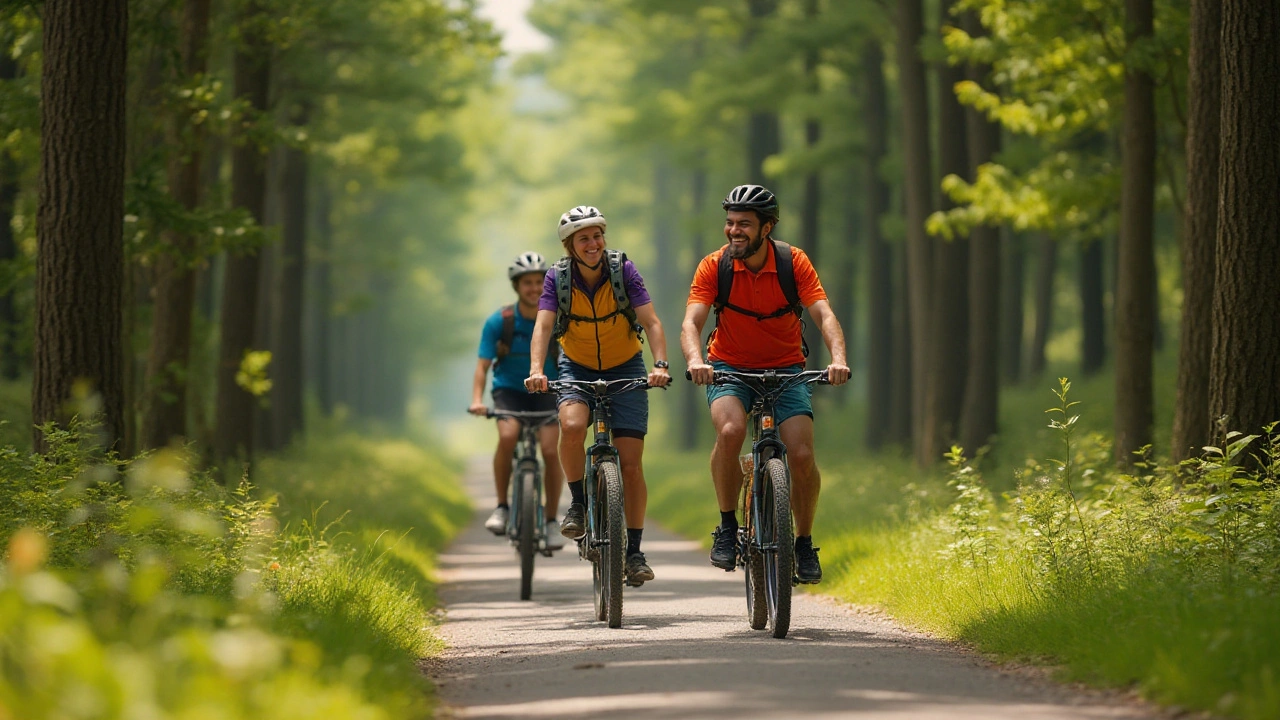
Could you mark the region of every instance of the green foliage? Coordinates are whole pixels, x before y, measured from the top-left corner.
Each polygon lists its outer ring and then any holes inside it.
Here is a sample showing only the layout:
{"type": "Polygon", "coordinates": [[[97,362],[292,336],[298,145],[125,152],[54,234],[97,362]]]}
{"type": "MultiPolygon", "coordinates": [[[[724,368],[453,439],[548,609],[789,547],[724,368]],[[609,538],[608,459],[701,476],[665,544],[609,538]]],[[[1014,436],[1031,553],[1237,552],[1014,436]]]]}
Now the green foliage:
{"type": "Polygon", "coordinates": [[[428,718],[431,695],[415,663],[437,647],[429,628],[431,554],[467,514],[452,484],[453,473],[430,454],[401,442],[362,440],[336,430],[312,441],[324,459],[312,461],[303,446],[293,458],[275,460],[261,473],[270,493],[244,482],[229,492],[189,466],[189,458],[170,450],[125,462],[98,450],[90,427],[49,432],[50,454],[35,457],[10,448],[0,452],[0,487],[11,500],[0,512],[0,537],[9,547],[0,578],[0,711],[23,719],[183,716],[218,718],[428,718]],[[309,513],[303,498],[333,497],[349,506],[346,519],[324,527],[291,520],[309,513]],[[390,494],[411,508],[442,506],[441,512],[413,517],[378,512],[390,494]],[[373,479],[371,493],[349,479],[357,474],[373,479]],[[305,477],[306,492],[294,492],[305,477]]]}

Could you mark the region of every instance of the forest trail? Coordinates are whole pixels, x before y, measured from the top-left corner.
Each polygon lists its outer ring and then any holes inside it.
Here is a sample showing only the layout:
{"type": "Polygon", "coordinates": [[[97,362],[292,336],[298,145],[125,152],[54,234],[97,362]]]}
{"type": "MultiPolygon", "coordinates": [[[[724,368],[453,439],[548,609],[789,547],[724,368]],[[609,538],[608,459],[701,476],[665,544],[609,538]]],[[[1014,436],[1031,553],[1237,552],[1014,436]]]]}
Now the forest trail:
{"type": "Polygon", "coordinates": [[[468,488],[478,509],[472,522],[440,557],[440,597],[448,614],[440,632],[449,647],[428,669],[438,687],[441,718],[589,718],[608,712],[627,718],[991,718],[1051,719],[1155,717],[1149,708],[1046,681],[1033,674],[1001,670],[975,655],[820,596],[797,592],[789,637],[780,641],[747,627],[742,572],[726,573],[712,568],[698,544],[678,538],[649,523],[643,546],[657,579],[638,589],[626,589],[623,628],[612,630],[592,619],[591,566],[566,550],[537,560],[532,601],[518,601],[518,559],[508,544],[482,529],[491,505],[492,483],[488,459],[473,461],[467,475],[468,488]]]}

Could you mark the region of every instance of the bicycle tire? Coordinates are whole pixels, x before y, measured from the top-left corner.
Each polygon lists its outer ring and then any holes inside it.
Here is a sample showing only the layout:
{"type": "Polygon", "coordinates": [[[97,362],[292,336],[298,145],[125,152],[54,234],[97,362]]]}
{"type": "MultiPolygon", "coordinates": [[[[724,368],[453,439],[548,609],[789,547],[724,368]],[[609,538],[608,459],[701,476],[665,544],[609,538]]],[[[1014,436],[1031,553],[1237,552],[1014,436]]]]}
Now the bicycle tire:
{"type": "Polygon", "coordinates": [[[745,527],[740,531],[746,541],[742,543],[747,607],[747,616],[750,627],[755,630],[766,629],[768,621],[768,602],[765,590],[765,579],[764,556],[755,545],[752,499],[749,480],[742,494],[742,505],[745,527]]]}
{"type": "Polygon", "coordinates": [[[537,497],[535,490],[535,474],[533,470],[527,469],[520,473],[520,497],[517,535],[521,569],[520,600],[530,600],[535,556],[537,552],[535,529],[537,517],[536,509],[537,497]]]}
{"type": "Polygon", "coordinates": [[[619,470],[615,462],[607,460],[597,466],[598,491],[597,502],[601,505],[602,539],[606,541],[600,554],[601,596],[608,628],[620,628],[622,623],[623,592],[626,536],[625,532],[623,486],[619,470]]]}
{"type": "Polygon", "coordinates": [[[764,553],[765,590],[768,602],[768,628],[774,638],[784,638],[789,630],[794,569],[794,541],[789,494],[789,479],[784,462],[778,458],[770,458],[765,464],[766,483],[764,489],[766,496],[761,504],[763,515],[760,519],[766,543],[772,546],[772,551],[764,553]]]}

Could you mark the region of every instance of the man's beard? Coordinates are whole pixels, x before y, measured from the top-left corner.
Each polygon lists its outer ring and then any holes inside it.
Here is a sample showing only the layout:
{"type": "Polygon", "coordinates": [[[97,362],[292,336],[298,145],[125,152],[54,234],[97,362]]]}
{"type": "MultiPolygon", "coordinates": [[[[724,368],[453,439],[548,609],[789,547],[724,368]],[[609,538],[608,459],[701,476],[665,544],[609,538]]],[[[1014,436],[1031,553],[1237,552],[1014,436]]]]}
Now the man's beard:
{"type": "Polygon", "coordinates": [[[764,241],[763,231],[760,231],[754,239],[750,239],[744,247],[740,250],[735,249],[731,243],[729,249],[730,257],[734,259],[744,259],[752,256],[759,250],[764,241]]]}

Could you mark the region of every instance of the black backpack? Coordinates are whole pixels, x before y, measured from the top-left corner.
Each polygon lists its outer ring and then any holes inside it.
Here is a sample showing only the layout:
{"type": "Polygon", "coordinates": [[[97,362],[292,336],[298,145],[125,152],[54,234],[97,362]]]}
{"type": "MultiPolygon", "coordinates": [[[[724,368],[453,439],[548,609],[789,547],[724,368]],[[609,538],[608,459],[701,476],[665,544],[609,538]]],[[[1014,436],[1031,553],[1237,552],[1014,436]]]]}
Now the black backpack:
{"type": "MultiPolygon", "coordinates": [[[[514,336],[516,306],[514,304],[503,307],[501,311],[502,325],[500,337],[496,345],[496,353],[498,362],[510,354],[514,336]]],[[[558,354],[559,350],[558,344],[552,344],[548,352],[558,354]]]]}
{"type": "Polygon", "coordinates": [[[625,317],[632,331],[643,340],[641,336],[643,329],[638,323],[636,313],[626,292],[623,269],[628,256],[619,250],[606,250],[606,260],[610,282],[615,298],[616,310],[603,317],[592,317],[575,315],[570,312],[572,296],[571,275],[572,258],[566,256],[557,261],[553,267],[556,271],[557,315],[553,332],[553,338],[559,340],[567,331],[569,321],[596,323],[608,320],[619,314],[625,317]]]}
{"type": "Polygon", "coordinates": [[[792,247],[787,243],[770,238],[774,251],[778,280],[787,303],[769,314],[763,314],[729,303],[734,274],[733,260],[726,247],[722,252],[718,263],[717,284],[717,294],[713,305],[716,315],[716,324],[718,328],[720,314],[727,309],[761,320],[777,318],[793,313],[801,322],[802,351],[805,357],[810,353],[803,336],[804,322],[802,316],[803,306],[800,300],[796,284],[792,259],[792,247]]]}

